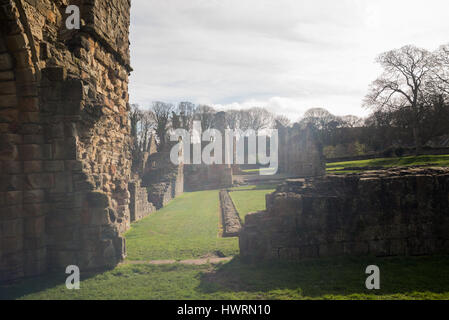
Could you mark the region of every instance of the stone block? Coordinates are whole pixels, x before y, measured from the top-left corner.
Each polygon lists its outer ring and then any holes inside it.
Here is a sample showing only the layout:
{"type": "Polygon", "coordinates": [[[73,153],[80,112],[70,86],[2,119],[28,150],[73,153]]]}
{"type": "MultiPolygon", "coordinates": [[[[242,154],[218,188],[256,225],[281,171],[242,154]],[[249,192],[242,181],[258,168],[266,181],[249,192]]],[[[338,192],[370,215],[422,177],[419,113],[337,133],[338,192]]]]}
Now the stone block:
{"type": "Polygon", "coordinates": [[[35,174],[29,174],[25,176],[25,181],[24,186],[26,190],[39,189],[50,189],[53,187],[54,183],[54,178],[53,174],[47,173],[37,173],[35,174]]]}
{"type": "Polygon", "coordinates": [[[104,192],[94,191],[96,192],[91,192],[87,194],[86,198],[88,203],[89,208],[106,208],[110,206],[110,200],[107,194],[103,193],[104,192]]]}
{"type": "Polygon", "coordinates": [[[24,161],[23,163],[24,169],[24,173],[36,173],[43,172],[43,162],[39,160],[35,160],[33,161],[24,161]]]}
{"type": "Polygon", "coordinates": [[[9,70],[13,69],[14,65],[13,66],[13,61],[11,55],[7,53],[1,53],[0,56],[0,71],[9,70]]]}
{"type": "Polygon", "coordinates": [[[44,77],[51,81],[62,81],[66,80],[67,76],[67,71],[65,68],[61,67],[47,67],[42,70],[42,73],[43,77],[44,77]]]}
{"type": "Polygon", "coordinates": [[[18,174],[22,172],[22,162],[18,161],[9,161],[5,160],[4,162],[3,160],[3,167],[2,165],[3,171],[4,173],[9,174],[18,174]]]}
{"type": "Polygon", "coordinates": [[[14,52],[17,51],[23,50],[28,48],[29,42],[25,34],[21,33],[21,34],[14,35],[6,37],[7,47],[8,45],[9,50],[14,52]]]}
{"type": "Polygon", "coordinates": [[[45,231],[45,216],[41,216],[39,217],[29,217],[25,219],[25,234],[29,237],[38,237],[44,235],[45,231]]]}
{"type": "Polygon", "coordinates": [[[3,81],[14,80],[15,76],[14,78],[14,73],[11,71],[0,71],[0,81],[3,81]]]}
{"type": "Polygon", "coordinates": [[[0,100],[0,108],[13,108],[17,106],[18,104],[18,99],[16,95],[14,94],[10,94],[6,95],[1,95],[0,100]]]}
{"type": "Polygon", "coordinates": [[[39,110],[39,98],[35,97],[21,97],[18,102],[18,106],[21,111],[24,112],[38,112],[39,110]]]}
{"type": "Polygon", "coordinates": [[[7,95],[16,95],[16,85],[15,81],[3,81],[0,86],[0,96],[7,95]]]}
{"type": "Polygon", "coordinates": [[[24,246],[24,242],[22,236],[17,236],[19,237],[14,237],[2,238],[0,242],[0,252],[4,255],[8,255],[20,252],[23,250],[24,246]]]}
{"type": "Polygon", "coordinates": [[[41,203],[45,201],[45,194],[44,190],[27,190],[23,192],[23,203],[26,204],[32,204],[41,203]]]}
{"type": "Polygon", "coordinates": [[[64,171],[64,161],[45,161],[44,164],[44,170],[48,172],[57,172],[64,171]]]}
{"type": "Polygon", "coordinates": [[[47,214],[49,210],[48,204],[44,203],[31,203],[29,204],[24,204],[23,207],[23,216],[26,217],[34,217],[43,216],[47,214]]]}
{"type": "Polygon", "coordinates": [[[12,220],[21,218],[23,215],[23,207],[20,203],[20,205],[10,206],[0,206],[0,220],[12,220]]]}
{"type": "Polygon", "coordinates": [[[42,145],[34,144],[26,144],[20,146],[19,149],[20,158],[25,161],[40,160],[42,160],[43,156],[42,145]]]}
{"type": "Polygon", "coordinates": [[[22,236],[24,231],[24,224],[22,219],[15,219],[11,220],[8,220],[0,221],[0,234],[2,238],[17,237],[22,236]]]}
{"type": "Polygon", "coordinates": [[[13,174],[15,175],[3,175],[0,179],[0,191],[17,191],[22,190],[23,186],[23,177],[20,175],[13,174]]]}
{"type": "Polygon", "coordinates": [[[8,191],[10,192],[6,192],[5,195],[6,205],[10,206],[20,204],[22,204],[23,199],[23,195],[22,191],[8,191]]]}

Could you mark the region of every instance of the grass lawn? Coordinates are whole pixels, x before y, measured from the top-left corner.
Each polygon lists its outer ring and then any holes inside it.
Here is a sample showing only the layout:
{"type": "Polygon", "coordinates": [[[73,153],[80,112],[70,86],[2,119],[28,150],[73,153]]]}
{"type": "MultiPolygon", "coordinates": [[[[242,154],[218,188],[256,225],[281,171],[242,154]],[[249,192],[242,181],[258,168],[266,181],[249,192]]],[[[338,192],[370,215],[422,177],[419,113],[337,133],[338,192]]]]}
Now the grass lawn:
{"type": "Polygon", "coordinates": [[[353,161],[333,163],[328,163],[326,167],[327,167],[327,172],[340,171],[344,171],[348,173],[357,172],[357,170],[351,170],[351,168],[362,167],[383,167],[385,168],[401,166],[412,166],[416,165],[435,166],[440,166],[445,167],[449,166],[449,155],[423,155],[421,156],[412,156],[397,158],[381,158],[366,160],[353,161]]]}
{"type": "Polygon", "coordinates": [[[250,265],[241,263],[237,257],[227,264],[194,266],[177,264],[167,265],[123,265],[95,275],[82,275],[80,290],[66,290],[65,285],[64,271],[61,270],[60,276],[43,277],[23,281],[17,285],[0,287],[0,299],[7,299],[449,299],[449,256],[435,257],[393,258],[345,258],[307,261],[296,263],[250,265]],[[380,282],[381,290],[368,291],[365,287],[365,268],[371,264],[379,265],[381,275],[380,282]]]}
{"type": "Polygon", "coordinates": [[[185,193],[172,201],[165,207],[138,222],[134,223],[129,231],[125,235],[127,243],[128,260],[143,260],[184,259],[199,258],[205,255],[219,251],[226,256],[238,254],[238,238],[223,238],[219,236],[219,196],[217,190],[185,193]]]}
{"type": "Polygon", "coordinates": [[[261,211],[266,209],[265,194],[271,193],[275,191],[275,185],[267,185],[265,186],[249,186],[239,187],[231,189],[230,195],[240,216],[243,222],[246,215],[251,212],[261,211]]]}
{"type": "MultiPolygon", "coordinates": [[[[125,263],[110,270],[94,273],[81,272],[80,290],[68,290],[65,286],[65,270],[36,278],[22,280],[14,285],[0,285],[0,299],[205,299],[414,299],[449,299],[449,256],[380,258],[337,258],[285,263],[259,263],[255,265],[242,263],[237,255],[229,262],[216,265],[184,265],[179,263],[163,265],[137,264],[125,263]],[[365,289],[366,267],[373,264],[379,266],[381,289],[373,292],[365,289]]],[[[238,238],[218,238],[219,220],[219,209],[218,190],[183,194],[161,210],[132,225],[132,229],[126,234],[129,260],[178,259],[196,258],[218,250],[228,255],[238,254],[238,238]]],[[[262,193],[270,192],[274,186],[251,186],[236,188],[232,196],[246,194],[245,201],[261,207],[262,193]]]]}

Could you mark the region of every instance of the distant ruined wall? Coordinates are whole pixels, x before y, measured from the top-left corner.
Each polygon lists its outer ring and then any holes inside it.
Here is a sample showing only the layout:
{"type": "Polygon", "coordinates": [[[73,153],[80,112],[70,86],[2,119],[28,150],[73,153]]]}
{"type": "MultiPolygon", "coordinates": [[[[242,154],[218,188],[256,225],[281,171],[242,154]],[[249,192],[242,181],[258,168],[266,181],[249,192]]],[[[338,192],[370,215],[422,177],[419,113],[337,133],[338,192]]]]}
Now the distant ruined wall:
{"type": "Polygon", "coordinates": [[[141,180],[137,178],[129,183],[130,201],[130,218],[131,222],[140,220],[156,210],[155,206],[149,200],[148,192],[146,187],[141,187],[141,180]]]}
{"type": "Polygon", "coordinates": [[[128,185],[131,165],[129,142],[128,103],[128,75],[131,70],[128,38],[130,0],[0,0],[0,245],[0,281],[36,275],[55,269],[60,271],[72,263],[83,269],[116,265],[125,255],[125,244],[121,233],[129,227],[130,221],[128,185]],[[70,4],[80,5],[82,24],[81,30],[67,30],[65,26],[65,7],[70,4]]]}
{"type": "Polygon", "coordinates": [[[283,127],[282,125],[278,126],[279,142],[279,147],[278,151],[279,159],[279,173],[283,173],[298,177],[311,177],[325,175],[325,158],[323,154],[322,147],[315,135],[311,127],[306,127],[304,128],[297,124],[292,127],[283,127]]]}
{"type": "Polygon", "coordinates": [[[288,260],[349,255],[397,256],[414,255],[449,254],[449,168],[434,169],[397,169],[346,176],[332,176],[307,180],[301,179],[293,179],[278,187],[275,193],[267,195],[267,211],[246,215],[243,229],[240,233],[240,253],[242,258],[249,261],[255,261],[275,259],[288,260]]]}
{"type": "Polygon", "coordinates": [[[173,164],[170,159],[170,145],[167,145],[166,150],[152,154],[148,157],[143,178],[142,186],[146,187],[148,191],[148,201],[151,202],[158,210],[164,206],[170,201],[184,192],[184,164],[177,165],[173,164]]]}
{"type": "Polygon", "coordinates": [[[217,164],[210,165],[202,164],[196,165],[193,164],[189,165],[185,165],[184,168],[185,173],[184,182],[185,190],[189,192],[204,190],[210,190],[217,189],[232,187],[233,181],[232,168],[227,165],[215,165],[217,164]]]}

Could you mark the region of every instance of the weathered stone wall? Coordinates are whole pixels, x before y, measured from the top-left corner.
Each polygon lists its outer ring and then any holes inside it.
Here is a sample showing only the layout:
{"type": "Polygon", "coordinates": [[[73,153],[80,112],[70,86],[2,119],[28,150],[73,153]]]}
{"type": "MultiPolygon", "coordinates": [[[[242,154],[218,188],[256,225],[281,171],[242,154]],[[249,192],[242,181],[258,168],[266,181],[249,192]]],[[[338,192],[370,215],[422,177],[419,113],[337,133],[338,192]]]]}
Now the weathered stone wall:
{"type": "Polygon", "coordinates": [[[297,177],[311,177],[325,175],[325,159],[322,151],[322,147],[314,133],[312,128],[308,127],[302,127],[297,123],[292,127],[284,127],[278,124],[279,144],[278,154],[279,156],[279,168],[278,172],[288,174],[297,177]]]}
{"type": "Polygon", "coordinates": [[[275,193],[267,195],[267,211],[246,215],[244,227],[240,233],[240,254],[245,259],[255,261],[267,259],[295,260],[299,259],[348,255],[365,255],[384,256],[407,255],[425,255],[449,252],[449,169],[398,169],[345,176],[331,176],[307,180],[301,179],[287,180],[285,184],[278,187],[275,193]]]}
{"type": "Polygon", "coordinates": [[[130,0],[82,0],[72,1],[62,0],[0,0],[0,161],[0,280],[9,280],[39,274],[51,269],[63,270],[67,265],[74,264],[83,269],[115,265],[125,254],[124,240],[120,235],[130,224],[128,183],[130,174],[131,160],[129,147],[128,100],[129,47],[128,36],[130,0]],[[65,25],[65,9],[68,4],[77,4],[81,7],[82,30],[66,30],[65,25]]]}
{"type": "Polygon", "coordinates": [[[156,153],[149,156],[145,168],[145,172],[142,185],[146,187],[148,191],[148,201],[152,203],[158,209],[160,209],[173,199],[184,192],[184,165],[173,165],[170,159],[170,149],[168,146],[166,150],[156,153]]]}
{"type": "Polygon", "coordinates": [[[128,188],[130,192],[130,216],[131,222],[137,221],[145,217],[156,210],[156,209],[152,203],[148,201],[149,197],[148,196],[147,187],[141,187],[141,179],[136,178],[130,182],[128,188]]]}
{"type": "Polygon", "coordinates": [[[217,164],[210,165],[200,164],[198,165],[193,164],[189,165],[185,165],[184,168],[185,173],[184,182],[185,190],[189,192],[204,190],[209,190],[225,188],[231,187],[233,183],[233,179],[232,168],[228,165],[215,165],[217,164]]]}

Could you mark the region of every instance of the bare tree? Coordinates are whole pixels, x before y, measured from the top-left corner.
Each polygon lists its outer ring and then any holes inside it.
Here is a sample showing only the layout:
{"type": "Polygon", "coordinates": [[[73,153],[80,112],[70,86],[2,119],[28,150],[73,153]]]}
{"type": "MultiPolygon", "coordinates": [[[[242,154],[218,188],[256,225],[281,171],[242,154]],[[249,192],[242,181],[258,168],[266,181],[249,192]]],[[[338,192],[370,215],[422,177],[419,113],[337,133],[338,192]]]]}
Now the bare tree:
{"type": "Polygon", "coordinates": [[[143,115],[142,111],[139,106],[138,104],[131,104],[130,108],[129,117],[131,128],[131,136],[133,139],[135,144],[137,141],[137,135],[139,122],[140,122],[143,115]]]}
{"type": "Polygon", "coordinates": [[[436,54],[437,68],[435,74],[435,78],[434,83],[439,91],[445,95],[449,95],[449,43],[440,47],[436,54]]]}
{"type": "Polygon", "coordinates": [[[157,101],[152,103],[152,111],[154,115],[155,123],[156,128],[155,129],[159,144],[158,145],[158,151],[162,151],[164,149],[166,142],[167,134],[170,127],[170,117],[175,107],[171,104],[157,101]]]}
{"type": "Polygon", "coordinates": [[[235,129],[239,128],[240,117],[240,113],[239,110],[227,110],[226,113],[225,120],[226,118],[226,124],[229,129],[235,129]]]}
{"type": "Polygon", "coordinates": [[[139,139],[139,144],[140,142],[139,149],[143,152],[147,152],[149,148],[149,144],[153,130],[154,130],[156,123],[154,113],[150,110],[144,110],[146,111],[142,111],[142,116],[140,121],[139,132],[138,131],[139,139]]]}
{"type": "Polygon", "coordinates": [[[180,102],[177,107],[177,113],[179,116],[179,122],[180,128],[187,129],[185,130],[189,130],[192,128],[194,116],[196,109],[196,105],[190,102],[184,101],[185,102],[180,102]]]}
{"type": "Polygon", "coordinates": [[[424,114],[424,105],[423,101],[425,96],[424,91],[427,82],[431,81],[431,75],[434,73],[436,65],[435,59],[433,54],[426,50],[409,45],[396,50],[389,51],[380,55],[377,60],[383,68],[383,74],[375,81],[371,85],[370,91],[365,100],[365,106],[377,110],[384,110],[391,111],[409,108],[413,115],[412,125],[416,151],[418,155],[421,151],[421,145],[420,124],[424,114]]]}
{"type": "Polygon", "coordinates": [[[214,120],[215,113],[216,113],[215,109],[207,105],[200,105],[196,108],[195,115],[195,119],[200,121],[201,123],[201,128],[203,132],[211,128],[212,128],[214,120]]]}
{"type": "Polygon", "coordinates": [[[263,129],[267,128],[272,127],[273,122],[274,118],[273,114],[264,108],[258,107],[254,107],[250,109],[249,108],[247,116],[248,115],[249,128],[252,129],[257,132],[263,129]]]}
{"type": "Polygon", "coordinates": [[[342,120],[342,125],[349,128],[362,127],[364,123],[364,119],[353,115],[346,115],[339,118],[342,120]]]}
{"type": "Polygon", "coordinates": [[[299,121],[300,124],[311,124],[316,128],[320,130],[324,130],[327,129],[332,122],[335,122],[339,119],[327,110],[323,108],[311,108],[305,112],[303,116],[299,121]]]}
{"type": "Polygon", "coordinates": [[[281,126],[287,127],[291,125],[291,121],[290,120],[287,116],[283,115],[279,115],[274,119],[276,127],[279,125],[277,124],[283,125],[281,126]]]}

